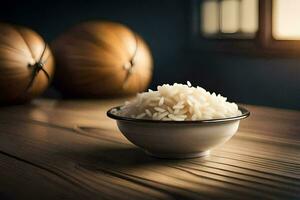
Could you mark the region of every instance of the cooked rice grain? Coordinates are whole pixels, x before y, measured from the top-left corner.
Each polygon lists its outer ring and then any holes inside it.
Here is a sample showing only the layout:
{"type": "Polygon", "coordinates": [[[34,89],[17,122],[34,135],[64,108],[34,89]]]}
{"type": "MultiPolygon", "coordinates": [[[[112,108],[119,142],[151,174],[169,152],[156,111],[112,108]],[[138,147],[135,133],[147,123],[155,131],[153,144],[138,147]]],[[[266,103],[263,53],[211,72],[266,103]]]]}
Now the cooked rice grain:
{"type": "Polygon", "coordinates": [[[219,94],[211,93],[200,87],[192,87],[191,83],[188,80],[187,85],[176,83],[172,85],[166,84],[157,87],[157,91],[149,90],[143,93],[139,93],[133,101],[125,102],[125,105],[121,109],[120,114],[126,116],[142,119],[148,119],[169,121],[172,120],[177,121],[194,120],[200,120],[215,119],[238,116],[242,112],[238,110],[238,106],[234,103],[228,102],[227,99],[219,94]]]}

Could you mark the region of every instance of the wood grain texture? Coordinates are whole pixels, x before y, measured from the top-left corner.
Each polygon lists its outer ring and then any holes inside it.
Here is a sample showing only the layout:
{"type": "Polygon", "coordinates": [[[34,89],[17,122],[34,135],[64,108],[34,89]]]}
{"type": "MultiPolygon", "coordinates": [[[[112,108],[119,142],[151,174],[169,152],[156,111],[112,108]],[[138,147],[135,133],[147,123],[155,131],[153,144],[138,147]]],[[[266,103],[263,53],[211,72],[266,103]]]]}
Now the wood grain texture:
{"type": "Polygon", "coordinates": [[[262,107],[243,105],[251,111],[251,117],[246,120],[242,121],[238,133],[228,142],[212,151],[210,156],[203,158],[183,160],[166,160],[149,157],[141,150],[129,143],[118,130],[114,121],[107,118],[105,113],[108,108],[121,103],[124,99],[93,101],[59,101],[42,99],[35,101],[28,105],[4,107],[0,107],[0,199],[150,199],[300,199],[300,112],[262,107]]]}

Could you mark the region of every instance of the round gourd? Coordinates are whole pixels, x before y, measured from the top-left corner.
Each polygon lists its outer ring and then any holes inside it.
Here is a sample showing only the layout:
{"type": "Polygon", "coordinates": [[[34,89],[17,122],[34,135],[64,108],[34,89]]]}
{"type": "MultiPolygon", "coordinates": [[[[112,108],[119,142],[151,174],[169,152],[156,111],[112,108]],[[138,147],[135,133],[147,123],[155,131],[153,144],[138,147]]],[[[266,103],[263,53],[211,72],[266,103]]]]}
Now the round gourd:
{"type": "Polygon", "coordinates": [[[45,42],[36,32],[24,27],[0,23],[0,104],[7,104],[20,103],[29,100],[41,94],[47,87],[54,71],[54,64],[53,57],[49,48],[45,42]]]}
{"type": "Polygon", "coordinates": [[[117,95],[128,95],[140,92],[146,89],[151,79],[152,73],[152,58],[148,47],[142,38],[125,26],[114,22],[85,22],[74,27],[60,36],[58,39],[53,42],[53,49],[57,64],[56,82],[58,87],[64,93],[72,96],[87,97],[99,97],[117,95]]]}

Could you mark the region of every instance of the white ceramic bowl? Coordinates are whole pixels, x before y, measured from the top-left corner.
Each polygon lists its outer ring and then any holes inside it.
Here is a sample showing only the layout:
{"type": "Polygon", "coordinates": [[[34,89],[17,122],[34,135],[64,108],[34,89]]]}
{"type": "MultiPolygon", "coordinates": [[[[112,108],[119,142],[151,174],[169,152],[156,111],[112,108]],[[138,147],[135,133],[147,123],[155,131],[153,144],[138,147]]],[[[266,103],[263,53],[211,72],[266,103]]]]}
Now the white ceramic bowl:
{"type": "Polygon", "coordinates": [[[249,116],[250,112],[244,108],[239,106],[239,110],[243,113],[239,116],[219,119],[192,121],[164,121],[132,118],[121,116],[116,114],[120,107],[116,107],[111,109],[107,112],[107,116],[116,120],[119,129],[127,139],[137,146],[145,150],[145,152],[153,156],[163,158],[188,158],[199,157],[208,155],[211,149],[229,140],[238,130],[240,120],[249,116]]]}

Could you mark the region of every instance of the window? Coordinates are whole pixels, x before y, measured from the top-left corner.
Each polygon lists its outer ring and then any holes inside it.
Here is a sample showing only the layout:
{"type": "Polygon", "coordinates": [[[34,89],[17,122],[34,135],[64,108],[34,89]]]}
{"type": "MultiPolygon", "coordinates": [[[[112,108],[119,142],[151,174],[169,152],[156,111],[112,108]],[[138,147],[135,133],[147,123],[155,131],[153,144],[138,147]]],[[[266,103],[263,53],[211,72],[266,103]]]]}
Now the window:
{"type": "Polygon", "coordinates": [[[300,40],[300,1],[298,0],[273,0],[273,4],[272,8],[273,12],[272,15],[273,27],[272,31],[273,33],[273,37],[278,40],[300,40]]]}
{"type": "Polygon", "coordinates": [[[300,54],[300,0],[192,0],[191,45],[196,48],[201,48],[205,50],[220,51],[227,51],[264,54],[294,54],[292,53],[300,54]]]}
{"type": "Polygon", "coordinates": [[[235,38],[254,38],[258,27],[258,0],[224,0],[220,1],[216,0],[206,0],[202,2],[200,15],[201,21],[200,25],[203,36],[215,38],[217,37],[222,38],[222,37],[226,38],[230,37],[235,38]]]}

